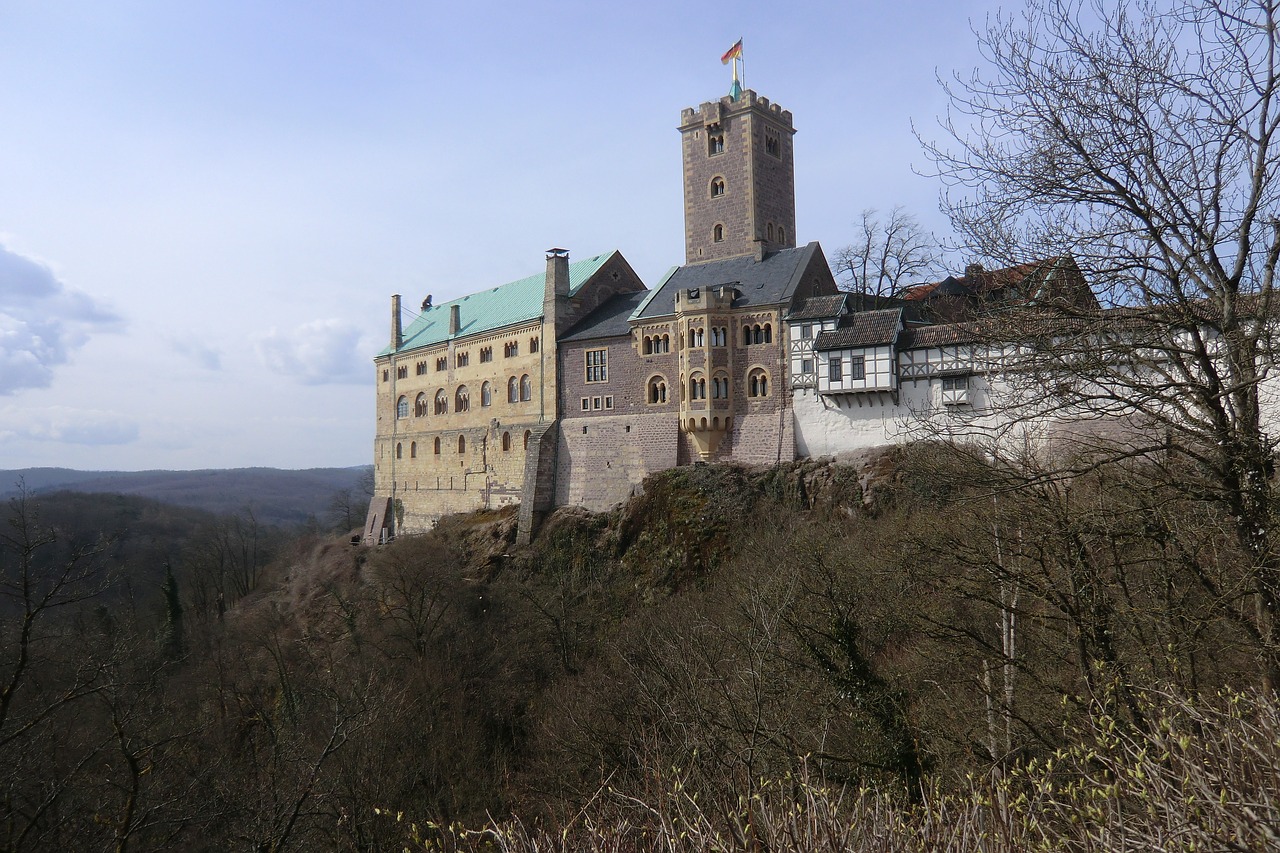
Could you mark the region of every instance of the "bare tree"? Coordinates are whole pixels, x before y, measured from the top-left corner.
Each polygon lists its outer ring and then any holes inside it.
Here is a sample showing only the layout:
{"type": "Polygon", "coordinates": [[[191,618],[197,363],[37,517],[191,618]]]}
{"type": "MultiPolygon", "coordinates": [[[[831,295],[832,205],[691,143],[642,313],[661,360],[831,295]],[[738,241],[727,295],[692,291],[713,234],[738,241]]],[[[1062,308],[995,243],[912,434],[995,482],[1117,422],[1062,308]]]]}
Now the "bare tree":
{"type": "Polygon", "coordinates": [[[887,219],[882,222],[873,208],[863,210],[855,242],[838,250],[833,265],[836,274],[846,290],[880,297],[894,297],[909,285],[939,274],[942,269],[942,251],[937,239],[920,225],[917,219],[897,205],[890,211],[887,219]]]}
{"type": "Polygon", "coordinates": [[[950,141],[924,144],[947,188],[943,201],[955,228],[973,252],[1000,262],[1070,254],[1097,290],[1105,310],[1095,311],[1044,301],[1028,322],[992,324],[987,333],[1020,346],[1008,412],[1014,420],[1064,414],[1106,420],[1122,417],[1141,427],[1110,443],[1095,442],[1075,458],[1084,466],[1123,456],[1162,464],[1171,449],[1190,462],[1175,474],[1180,488],[1230,521],[1244,556],[1242,585],[1224,584],[1224,608],[1249,609],[1261,669],[1269,686],[1280,686],[1280,558],[1270,474],[1276,442],[1265,417],[1265,381],[1274,367],[1271,305],[1280,241],[1280,160],[1273,145],[1280,120],[1280,8],[1269,0],[1243,2],[1031,0],[1020,15],[995,17],[978,37],[988,67],[947,85],[953,109],[942,125],[950,141]]]}

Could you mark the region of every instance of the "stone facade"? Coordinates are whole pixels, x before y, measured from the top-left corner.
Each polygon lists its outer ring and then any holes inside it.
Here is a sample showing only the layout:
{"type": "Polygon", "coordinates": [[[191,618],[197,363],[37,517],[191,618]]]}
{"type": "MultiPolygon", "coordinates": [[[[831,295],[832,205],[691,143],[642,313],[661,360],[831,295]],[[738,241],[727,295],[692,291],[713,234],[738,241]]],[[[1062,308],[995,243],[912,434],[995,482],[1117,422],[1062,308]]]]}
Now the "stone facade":
{"type": "Polygon", "coordinates": [[[680,130],[682,136],[686,262],[692,264],[796,246],[794,183],[793,127],[791,113],[748,89],[736,101],[728,97],[682,111],[680,130]]]}

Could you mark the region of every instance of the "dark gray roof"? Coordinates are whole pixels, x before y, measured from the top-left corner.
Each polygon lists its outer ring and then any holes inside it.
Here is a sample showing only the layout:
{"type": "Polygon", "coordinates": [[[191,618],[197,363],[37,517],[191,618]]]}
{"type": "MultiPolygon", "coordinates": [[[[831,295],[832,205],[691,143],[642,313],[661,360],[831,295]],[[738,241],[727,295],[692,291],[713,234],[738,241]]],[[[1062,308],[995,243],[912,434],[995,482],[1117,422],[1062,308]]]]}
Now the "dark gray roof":
{"type": "Polygon", "coordinates": [[[978,333],[971,322],[909,327],[903,331],[898,340],[897,349],[902,350],[958,344],[970,343],[976,340],[978,333]]]}
{"type": "Polygon", "coordinates": [[[844,306],[849,294],[841,293],[840,294],[816,296],[804,300],[791,312],[786,316],[789,321],[815,320],[839,316],[844,313],[844,306]]]}
{"type": "Polygon", "coordinates": [[[614,295],[608,299],[571,328],[565,335],[560,336],[559,340],[563,341],[625,336],[631,334],[628,319],[638,306],[651,293],[645,290],[614,295]]]}
{"type": "Polygon", "coordinates": [[[683,289],[696,288],[714,288],[724,285],[734,286],[739,294],[733,303],[734,307],[777,305],[790,299],[818,248],[816,241],[805,246],[777,251],[757,262],[752,255],[677,267],[652,294],[632,319],[644,319],[674,315],[675,293],[683,289]]]}
{"type": "Polygon", "coordinates": [[[893,343],[898,334],[901,323],[902,309],[896,308],[862,312],[846,315],[842,320],[839,328],[821,333],[815,341],[815,348],[819,350],[854,348],[889,344],[893,343]]]}

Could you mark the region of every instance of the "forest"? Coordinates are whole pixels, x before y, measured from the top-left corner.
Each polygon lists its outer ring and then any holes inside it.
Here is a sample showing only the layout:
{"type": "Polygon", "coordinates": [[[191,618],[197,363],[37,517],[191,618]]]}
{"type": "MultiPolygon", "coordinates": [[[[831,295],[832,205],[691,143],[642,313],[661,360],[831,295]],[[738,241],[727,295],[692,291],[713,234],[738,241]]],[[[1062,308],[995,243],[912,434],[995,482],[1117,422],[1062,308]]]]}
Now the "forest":
{"type": "Polygon", "coordinates": [[[643,494],[608,514],[565,508],[548,517],[531,547],[516,549],[511,511],[446,517],[435,531],[377,548],[352,547],[345,532],[287,532],[132,498],[73,494],[12,499],[0,543],[0,847],[6,850],[624,850],[1265,849],[1280,826],[1280,719],[1260,661],[1265,650],[1231,520],[1170,485],[1169,472],[1140,464],[1008,489],[1012,472],[933,444],[878,453],[861,467],[807,461],[760,469],[697,465],[648,479],[643,494]]]}

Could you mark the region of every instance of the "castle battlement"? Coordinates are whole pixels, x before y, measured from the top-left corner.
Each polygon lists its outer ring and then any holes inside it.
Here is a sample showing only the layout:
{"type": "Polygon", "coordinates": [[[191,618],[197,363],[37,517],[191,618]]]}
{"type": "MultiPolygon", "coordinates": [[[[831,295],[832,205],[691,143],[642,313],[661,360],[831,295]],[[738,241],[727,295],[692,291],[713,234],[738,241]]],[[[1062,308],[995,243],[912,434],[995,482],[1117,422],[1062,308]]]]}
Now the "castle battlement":
{"type": "Polygon", "coordinates": [[[765,114],[789,128],[793,127],[792,113],[766,98],[758,95],[754,90],[744,89],[737,101],[726,95],[717,100],[705,102],[697,108],[684,108],[681,112],[681,127],[719,123],[729,114],[752,110],[765,114]]]}

